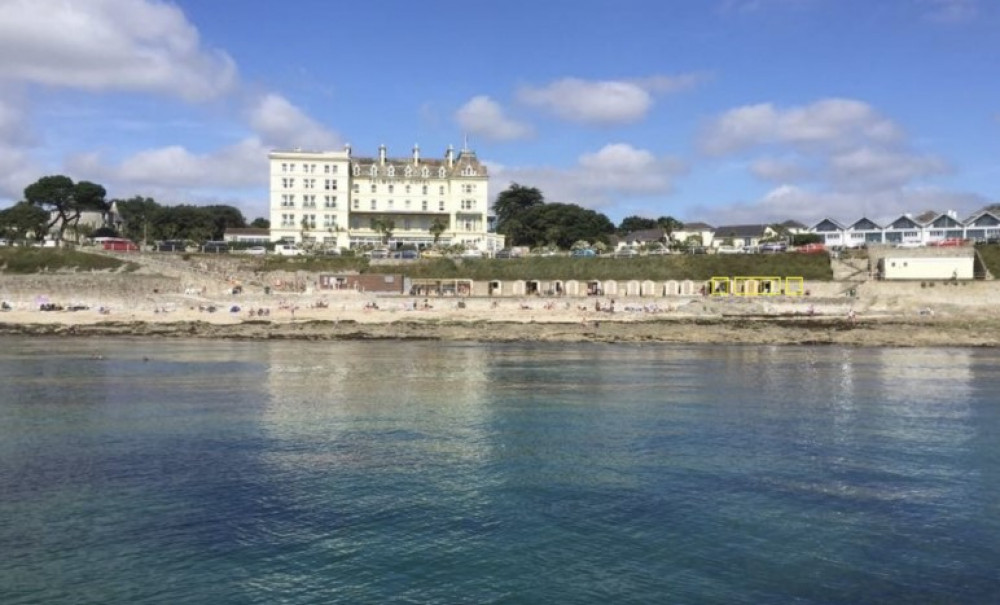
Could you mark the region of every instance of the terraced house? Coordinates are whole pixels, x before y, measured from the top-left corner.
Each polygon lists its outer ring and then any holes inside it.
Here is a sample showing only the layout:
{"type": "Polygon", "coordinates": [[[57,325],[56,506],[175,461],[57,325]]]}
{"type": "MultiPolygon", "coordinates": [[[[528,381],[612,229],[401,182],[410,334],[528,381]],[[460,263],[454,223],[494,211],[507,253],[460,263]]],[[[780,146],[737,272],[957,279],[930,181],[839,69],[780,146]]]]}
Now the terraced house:
{"type": "Polygon", "coordinates": [[[486,166],[479,161],[474,151],[464,148],[457,152],[450,146],[442,159],[424,159],[416,145],[408,157],[390,159],[383,144],[375,157],[353,157],[350,145],[342,151],[274,151],[269,154],[271,239],[327,248],[354,248],[370,246],[397,248],[407,244],[422,248],[435,244],[463,246],[489,253],[504,247],[504,237],[494,232],[489,197],[489,178],[486,166]]]}

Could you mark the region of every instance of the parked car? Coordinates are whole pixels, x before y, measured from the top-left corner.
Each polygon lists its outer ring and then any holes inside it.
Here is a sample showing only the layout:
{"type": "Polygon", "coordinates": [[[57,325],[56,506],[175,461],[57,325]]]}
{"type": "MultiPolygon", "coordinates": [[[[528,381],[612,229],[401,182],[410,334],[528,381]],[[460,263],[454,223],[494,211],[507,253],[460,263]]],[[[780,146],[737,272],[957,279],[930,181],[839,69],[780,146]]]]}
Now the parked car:
{"type": "Polygon", "coordinates": [[[187,244],[185,240],[165,240],[156,244],[156,250],[160,252],[183,252],[186,250],[187,244]]]}
{"type": "Polygon", "coordinates": [[[782,242],[767,242],[759,245],[758,248],[759,252],[764,253],[774,253],[785,252],[787,249],[787,245],[782,242]]]}
{"type": "Polygon", "coordinates": [[[744,250],[740,248],[736,248],[728,246],[721,246],[716,250],[717,254],[740,254],[744,253],[744,250]]]}
{"type": "Polygon", "coordinates": [[[639,252],[633,249],[629,248],[624,248],[615,252],[615,258],[631,258],[639,256],[639,252]]]}
{"type": "Polygon", "coordinates": [[[503,249],[495,252],[495,259],[506,259],[517,258],[521,256],[510,249],[503,249]]]}
{"type": "Polygon", "coordinates": [[[469,249],[461,252],[461,258],[467,259],[482,258],[484,254],[480,250],[474,249],[469,249]]]}
{"type": "Polygon", "coordinates": [[[799,247],[795,250],[800,253],[813,254],[819,254],[827,252],[826,246],[821,243],[809,243],[799,247]]]}
{"type": "Polygon", "coordinates": [[[958,247],[966,245],[966,240],[959,238],[949,238],[941,240],[934,242],[932,242],[931,245],[937,247],[958,247]]]}
{"type": "Polygon", "coordinates": [[[920,248],[924,246],[921,242],[911,241],[903,241],[901,242],[894,243],[894,247],[898,248],[907,249],[920,248]]]}
{"type": "Polygon", "coordinates": [[[202,251],[206,253],[229,253],[229,248],[228,243],[224,241],[211,241],[203,243],[202,247],[202,251]]]}
{"type": "Polygon", "coordinates": [[[274,248],[274,253],[280,256],[300,256],[305,252],[293,243],[285,242],[276,244],[274,248]]]}
{"type": "Polygon", "coordinates": [[[261,255],[267,255],[267,250],[265,246],[254,246],[247,249],[246,252],[247,254],[260,256],[261,255]]]}
{"type": "Polygon", "coordinates": [[[587,258],[596,257],[597,253],[593,250],[588,248],[580,248],[582,249],[573,250],[571,253],[571,257],[582,258],[587,258]]]}

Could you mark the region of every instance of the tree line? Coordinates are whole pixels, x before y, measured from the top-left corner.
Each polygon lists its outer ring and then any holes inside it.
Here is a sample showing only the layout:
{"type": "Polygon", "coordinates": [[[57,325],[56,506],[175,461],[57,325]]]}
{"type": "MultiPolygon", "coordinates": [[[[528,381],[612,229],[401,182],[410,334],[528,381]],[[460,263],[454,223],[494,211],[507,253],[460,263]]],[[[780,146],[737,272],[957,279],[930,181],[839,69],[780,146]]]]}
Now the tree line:
{"type": "Polygon", "coordinates": [[[684,228],[681,222],[669,216],[653,219],[636,216],[627,217],[617,226],[604,214],[569,203],[547,203],[540,189],[514,184],[499,194],[493,207],[497,220],[496,231],[506,236],[508,245],[536,248],[551,246],[568,249],[581,242],[600,247],[609,245],[613,236],[622,236],[638,230],[662,228],[668,237],[676,230],[684,228]]]}
{"type": "MultiPolygon", "coordinates": [[[[247,227],[247,221],[238,208],[226,205],[195,206],[184,205],[165,206],[148,197],[137,196],[127,199],[107,199],[105,187],[88,181],[75,182],[64,175],[44,176],[25,188],[23,200],[0,212],[0,236],[13,241],[40,241],[49,235],[59,242],[70,240],[78,242],[82,239],[104,236],[127,238],[137,242],[144,242],[175,239],[196,241],[221,240],[226,229],[247,227]],[[81,220],[86,212],[98,212],[107,217],[113,203],[119,212],[114,222],[98,228],[81,220]]],[[[269,221],[258,217],[249,226],[269,228],[269,221]]]]}

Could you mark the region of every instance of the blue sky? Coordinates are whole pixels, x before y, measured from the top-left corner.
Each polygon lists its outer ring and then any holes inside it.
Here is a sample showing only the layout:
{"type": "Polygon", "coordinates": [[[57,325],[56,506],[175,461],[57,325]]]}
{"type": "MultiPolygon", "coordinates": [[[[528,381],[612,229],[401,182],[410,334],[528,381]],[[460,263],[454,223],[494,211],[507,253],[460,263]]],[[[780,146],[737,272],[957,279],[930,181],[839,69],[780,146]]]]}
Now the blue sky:
{"type": "Polygon", "coordinates": [[[496,2],[384,0],[373,3],[303,0],[285,3],[257,0],[0,0],[0,207],[18,201],[26,185],[49,173],[105,184],[111,197],[150,196],[162,203],[233,203],[250,219],[267,215],[267,151],[277,148],[338,149],[350,142],[356,155],[372,156],[383,143],[392,155],[408,155],[416,142],[425,157],[441,157],[449,144],[460,148],[465,140],[491,168],[491,197],[513,182],[539,187],[549,201],[572,202],[604,212],[615,222],[630,214],[719,224],[797,219],[811,224],[826,216],[850,222],[864,215],[877,219],[930,209],[966,214],[1000,198],[1000,3],[993,0],[508,0],[496,2]]]}

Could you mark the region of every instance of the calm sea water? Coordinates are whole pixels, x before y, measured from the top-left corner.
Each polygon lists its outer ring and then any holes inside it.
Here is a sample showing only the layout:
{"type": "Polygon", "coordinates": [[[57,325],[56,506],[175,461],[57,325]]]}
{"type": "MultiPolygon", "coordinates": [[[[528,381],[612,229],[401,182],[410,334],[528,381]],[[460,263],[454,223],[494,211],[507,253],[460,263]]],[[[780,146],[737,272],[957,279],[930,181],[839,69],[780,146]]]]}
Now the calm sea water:
{"type": "Polygon", "coordinates": [[[1000,354],[992,350],[774,347],[247,342],[5,338],[0,353],[0,604],[235,603],[984,603],[1000,601],[1000,354]]]}

